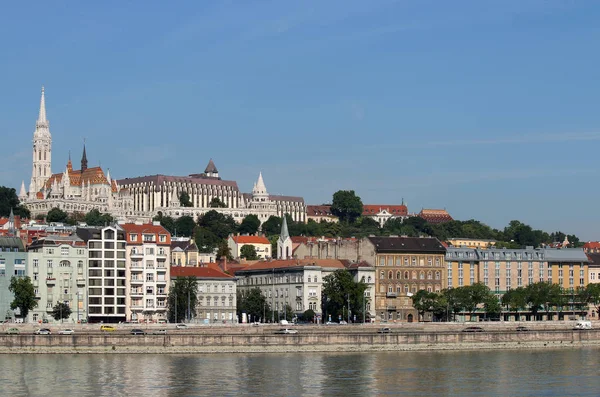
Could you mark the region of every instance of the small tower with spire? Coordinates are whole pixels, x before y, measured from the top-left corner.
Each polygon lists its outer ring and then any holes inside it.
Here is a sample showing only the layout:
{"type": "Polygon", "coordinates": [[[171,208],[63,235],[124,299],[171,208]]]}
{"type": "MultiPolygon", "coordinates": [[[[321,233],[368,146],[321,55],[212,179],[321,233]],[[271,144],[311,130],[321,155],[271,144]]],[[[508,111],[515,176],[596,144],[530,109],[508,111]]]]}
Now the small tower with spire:
{"type": "Polygon", "coordinates": [[[51,136],[49,128],[49,123],[46,116],[45,95],[44,87],[42,87],[41,92],[40,106],[33,139],[33,151],[32,174],[30,186],[30,197],[35,197],[35,194],[42,189],[45,183],[52,175],[51,168],[51,136]]]}
{"type": "Polygon", "coordinates": [[[14,237],[17,235],[15,220],[14,211],[13,213],[13,208],[11,207],[10,213],[8,221],[8,235],[14,237]]]}
{"type": "Polygon", "coordinates": [[[254,201],[262,201],[260,202],[268,201],[269,195],[266,188],[262,175],[262,172],[260,172],[259,175],[257,182],[254,185],[252,193],[254,201]]]}
{"type": "Polygon", "coordinates": [[[83,173],[88,167],[88,161],[87,159],[85,142],[84,140],[82,159],[81,160],[81,172],[83,173]]]}
{"type": "Polygon", "coordinates": [[[219,178],[219,176],[218,171],[212,159],[213,158],[211,158],[204,172],[204,173],[206,177],[215,178],[219,178]]]}
{"type": "Polygon", "coordinates": [[[286,216],[284,213],[280,235],[277,242],[277,259],[290,259],[292,255],[292,249],[293,249],[291,237],[290,237],[287,224],[286,216]]]}

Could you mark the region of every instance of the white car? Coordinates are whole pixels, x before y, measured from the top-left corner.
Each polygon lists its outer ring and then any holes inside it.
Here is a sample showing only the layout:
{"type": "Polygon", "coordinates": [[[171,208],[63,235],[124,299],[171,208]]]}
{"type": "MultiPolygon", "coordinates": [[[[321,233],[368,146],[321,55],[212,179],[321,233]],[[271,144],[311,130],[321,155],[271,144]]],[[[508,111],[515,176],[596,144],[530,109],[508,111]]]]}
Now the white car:
{"type": "Polygon", "coordinates": [[[60,335],[70,335],[74,334],[74,330],[72,329],[65,329],[58,331],[59,336],[60,335]]]}
{"type": "Polygon", "coordinates": [[[39,335],[51,335],[51,333],[50,329],[44,328],[43,329],[39,329],[34,332],[34,334],[39,335]]]}
{"type": "Polygon", "coordinates": [[[297,334],[298,332],[297,330],[289,329],[285,328],[287,329],[281,329],[277,331],[275,331],[275,334],[297,334]]]}
{"type": "Polygon", "coordinates": [[[151,333],[154,335],[165,335],[167,334],[167,330],[165,329],[159,329],[161,330],[156,330],[151,333]]]}
{"type": "Polygon", "coordinates": [[[186,329],[189,327],[185,324],[177,324],[176,327],[176,329],[186,329]]]}

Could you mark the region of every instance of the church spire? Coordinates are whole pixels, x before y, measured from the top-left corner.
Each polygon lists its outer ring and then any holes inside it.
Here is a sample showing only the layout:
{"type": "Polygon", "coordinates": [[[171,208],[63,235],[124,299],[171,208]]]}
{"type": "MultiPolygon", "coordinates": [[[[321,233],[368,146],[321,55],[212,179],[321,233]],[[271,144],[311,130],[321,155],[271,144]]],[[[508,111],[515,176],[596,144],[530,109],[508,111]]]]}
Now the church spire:
{"type": "Polygon", "coordinates": [[[84,172],[88,167],[88,162],[86,152],[85,142],[84,142],[82,159],[81,160],[81,172],[84,172]]]}
{"type": "Polygon", "coordinates": [[[285,213],[283,216],[283,218],[282,225],[280,234],[280,238],[284,241],[288,238],[290,237],[289,234],[286,217],[285,213]]]}
{"type": "Polygon", "coordinates": [[[26,199],[27,195],[25,188],[25,185],[23,180],[22,182],[19,194],[19,199],[22,201],[26,199]]]}
{"type": "Polygon", "coordinates": [[[48,127],[48,122],[46,116],[45,95],[44,91],[44,87],[42,86],[41,92],[41,96],[39,113],[38,118],[36,124],[37,127],[48,127]]]}

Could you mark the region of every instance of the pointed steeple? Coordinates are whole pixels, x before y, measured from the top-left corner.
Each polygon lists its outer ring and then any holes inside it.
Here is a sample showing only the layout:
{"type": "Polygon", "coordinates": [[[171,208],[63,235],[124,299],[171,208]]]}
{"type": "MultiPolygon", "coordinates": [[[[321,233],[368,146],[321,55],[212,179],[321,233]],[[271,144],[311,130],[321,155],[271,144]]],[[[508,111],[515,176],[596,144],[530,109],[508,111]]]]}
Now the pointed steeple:
{"type": "Polygon", "coordinates": [[[13,212],[13,208],[11,207],[8,223],[8,231],[9,235],[13,236],[17,235],[16,234],[15,217],[13,212]]]}
{"type": "Polygon", "coordinates": [[[83,152],[81,162],[81,172],[83,173],[88,167],[88,162],[86,152],[85,141],[83,147],[83,152]]]}
{"type": "Polygon", "coordinates": [[[286,217],[284,213],[282,224],[280,236],[280,238],[284,241],[288,238],[290,237],[289,234],[286,217]]]}
{"type": "Polygon", "coordinates": [[[38,118],[36,123],[36,127],[48,127],[48,121],[46,116],[45,95],[44,91],[44,87],[42,86],[41,92],[41,96],[39,113],[38,118]]]}
{"type": "Polygon", "coordinates": [[[204,172],[207,174],[211,174],[218,173],[218,171],[212,159],[213,158],[211,158],[204,172]]]}
{"type": "Polygon", "coordinates": [[[22,182],[19,194],[19,198],[20,200],[24,200],[26,198],[27,194],[25,188],[24,181],[22,181],[22,182]]]}
{"type": "Polygon", "coordinates": [[[262,172],[260,172],[259,175],[258,179],[255,185],[253,190],[253,194],[264,195],[268,195],[266,187],[262,176],[262,172]]]}
{"type": "Polygon", "coordinates": [[[109,184],[111,184],[112,180],[111,182],[110,169],[107,170],[106,178],[109,184]]]}

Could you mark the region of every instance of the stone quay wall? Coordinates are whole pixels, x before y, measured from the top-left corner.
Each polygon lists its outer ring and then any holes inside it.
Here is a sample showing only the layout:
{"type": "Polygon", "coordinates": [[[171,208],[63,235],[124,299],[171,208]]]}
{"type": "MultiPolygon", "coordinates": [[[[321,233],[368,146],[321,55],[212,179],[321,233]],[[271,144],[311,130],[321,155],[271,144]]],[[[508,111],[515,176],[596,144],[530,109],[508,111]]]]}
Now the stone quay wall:
{"type": "Polygon", "coordinates": [[[178,334],[156,335],[138,335],[102,333],[63,335],[0,335],[0,353],[222,353],[226,352],[235,353],[269,352],[278,353],[292,352],[361,351],[443,350],[503,349],[524,348],[542,348],[600,346],[600,330],[573,331],[569,330],[531,330],[526,332],[506,331],[491,331],[472,333],[451,331],[425,332],[394,332],[389,334],[380,334],[373,330],[366,332],[345,332],[341,330],[322,331],[318,329],[299,329],[299,334],[274,334],[271,329],[261,333],[227,333],[225,329],[220,333],[187,332],[178,334]]]}

